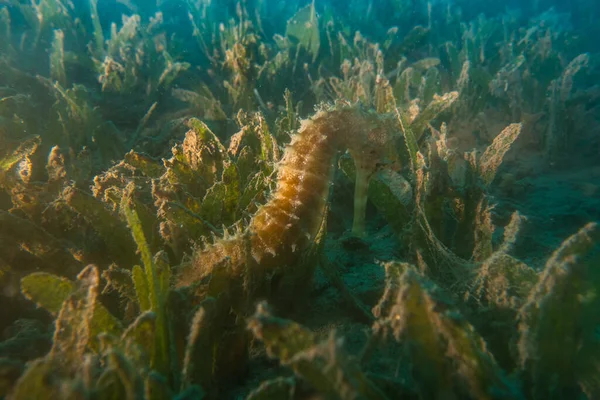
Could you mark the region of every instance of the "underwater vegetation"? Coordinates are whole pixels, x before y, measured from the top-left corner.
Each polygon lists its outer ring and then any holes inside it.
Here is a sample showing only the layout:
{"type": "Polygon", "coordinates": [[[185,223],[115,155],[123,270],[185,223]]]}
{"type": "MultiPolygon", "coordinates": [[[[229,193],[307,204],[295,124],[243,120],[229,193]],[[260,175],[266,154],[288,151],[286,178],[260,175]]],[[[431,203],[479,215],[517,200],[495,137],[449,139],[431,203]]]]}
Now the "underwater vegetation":
{"type": "Polygon", "coordinates": [[[555,4],[544,0],[496,4],[469,0],[356,1],[64,0],[9,0],[0,2],[0,399],[397,399],[600,399],[600,163],[600,46],[594,42],[600,10],[598,2],[582,0],[555,4]]]}

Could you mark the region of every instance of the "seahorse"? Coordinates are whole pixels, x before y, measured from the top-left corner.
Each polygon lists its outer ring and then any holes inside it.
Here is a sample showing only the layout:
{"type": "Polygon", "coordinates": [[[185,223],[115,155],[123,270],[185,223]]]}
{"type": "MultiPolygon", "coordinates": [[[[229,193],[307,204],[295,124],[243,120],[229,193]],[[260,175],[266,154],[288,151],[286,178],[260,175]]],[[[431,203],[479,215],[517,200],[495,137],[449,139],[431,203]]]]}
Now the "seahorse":
{"type": "Polygon", "coordinates": [[[381,167],[395,162],[395,142],[398,130],[396,115],[382,114],[365,110],[359,105],[339,104],[329,109],[317,112],[312,118],[302,121],[300,127],[284,151],[283,156],[277,167],[276,187],[265,204],[255,213],[244,231],[230,237],[220,239],[193,255],[191,263],[179,273],[175,286],[184,287],[201,281],[212,274],[216,268],[223,268],[227,265],[229,275],[240,276],[248,273],[248,268],[254,269],[259,275],[298,262],[304,251],[312,244],[323,219],[332,182],[336,153],[346,149],[354,160],[356,171],[353,232],[358,235],[363,234],[366,199],[369,177],[381,167]]]}

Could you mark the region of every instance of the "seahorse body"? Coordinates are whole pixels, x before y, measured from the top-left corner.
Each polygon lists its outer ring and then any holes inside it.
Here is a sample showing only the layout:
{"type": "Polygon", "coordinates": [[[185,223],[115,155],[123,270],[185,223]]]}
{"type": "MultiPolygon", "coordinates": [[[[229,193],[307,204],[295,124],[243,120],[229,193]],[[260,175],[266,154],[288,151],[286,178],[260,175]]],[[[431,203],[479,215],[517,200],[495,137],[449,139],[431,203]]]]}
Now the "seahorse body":
{"type": "Polygon", "coordinates": [[[198,282],[208,275],[218,266],[227,263],[232,275],[242,275],[247,267],[266,271],[296,262],[303,252],[312,242],[319,228],[328,199],[329,187],[332,180],[333,164],[338,150],[347,149],[354,159],[357,170],[371,175],[383,163],[391,161],[388,156],[393,148],[396,129],[395,120],[392,116],[367,112],[356,106],[345,106],[326,111],[320,111],[308,120],[304,120],[298,132],[286,148],[278,169],[276,188],[267,203],[260,208],[252,218],[245,232],[234,237],[217,240],[215,244],[195,254],[190,266],[179,274],[176,285],[182,287],[198,282]]]}

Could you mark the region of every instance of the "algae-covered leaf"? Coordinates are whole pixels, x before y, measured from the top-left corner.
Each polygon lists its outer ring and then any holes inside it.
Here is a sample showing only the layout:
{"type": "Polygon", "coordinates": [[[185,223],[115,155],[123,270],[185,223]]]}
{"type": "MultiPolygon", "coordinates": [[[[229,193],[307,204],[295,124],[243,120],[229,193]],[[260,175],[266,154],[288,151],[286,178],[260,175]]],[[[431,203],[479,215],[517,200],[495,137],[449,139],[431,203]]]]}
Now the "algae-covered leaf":
{"type": "Polygon", "coordinates": [[[201,218],[214,225],[222,221],[222,217],[225,205],[224,201],[227,193],[227,188],[223,182],[217,182],[208,190],[206,196],[203,198],[201,208],[201,218]]]}
{"type": "Polygon", "coordinates": [[[178,88],[171,89],[174,97],[190,105],[190,110],[196,115],[204,120],[219,121],[224,121],[227,119],[227,115],[223,110],[220,102],[215,97],[208,86],[203,83],[194,91],[178,88]]]}
{"type": "Polygon", "coordinates": [[[521,54],[506,64],[498,71],[493,79],[491,79],[488,85],[491,93],[497,96],[502,96],[506,92],[512,88],[513,84],[516,84],[515,80],[512,76],[516,74],[518,71],[527,61],[524,55],[521,54]]]}
{"type": "Polygon", "coordinates": [[[462,67],[459,52],[454,43],[449,41],[445,43],[444,42],[443,47],[446,58],[447,67],[454,81],[457,81],[460,75],[462,67]]]}
{"type": "Polygon", "coordinates": [[[159,90],[164,90],[168,89],[179,75],[184,72],[190,68],[191,64],[187,62],[175,62],[169,54],[165,51],[163,51],[162,56],[164,60],[165,67],[163,71],[158,80],[159,90]]]}
{"type": "Polygon", "coordinates": [[[175,191],[178,187],[183,186],[188,194],[199,198],[204,196],[207,189],[220,179],[225,163],[229,158],[226,150],[217,137],[204,123],[192,117],[187,124],[190,129],[186,134],[183,144],[173,147],[173,158],[164,161],[166,173],[161,181],[166,190],[175,191]]]}
{"type": "Polygon", "coordinates": [[[398,47],[397,51],[401,54],[414,48],[420,45],[424,41],[431,30],[430,28],[426,28],[420,25],[416,25],[405,35],[402,42],[398,47]]]}
{"type": "Polygon", "coordinates": [[[222,332],[221,322],[218,313],[217,300],[210,297],[203,300],[193,317],[184,356],[182,374],[182,383],[184,388],[197,384],[203,387],[208,387],[212,382],[214,378],[214,369],[217,343],[222,332]]]}
{"type": "Polygon", "coordinates": [[[135,183],[130,183],[127,187],[121,201],[121,211],[124,215],[126,219],[139,252],[144,266],[147,279],[153,278],[148,282],[151,296],[154,295],[155,284],[156,280],[154,269],[152,267],[152,255],[146,239],[140,218],[135,208],[135,204],[133,200],[133,194],[135,187],[135,183]]]}
{"type": "Polygon", "coordinates": [[[135,42],[134,39],[139,33],[141,29],[141,17],[138,15],[134,15],[130,16],[123,16],[122,25],[118,31],[115,24],[111,30],[111,38],[106,42],[107,54],[116,59],[118,58],[121,49],[127,46],[128,43],[135,42]]]}
{"type": "Polygon", "coordinates": [[[62,398],[61,390],[54,384],[51,378],[58,368],[57,363],[50,359],[39,359],[32,362],[17,382],[9,398],[12,400],[42,400],[52,398],[62,398]]]}
{"type": "Polygon", "coordinates": [[[404,142],[406,146],[409,157],[411,171],[414,173],[423,166],[423,156],[420,154],[419,149],[418,140],[408,122],[406,118],[399,109],[396,109],[396,114],[397,118],[401,131],[404,136],[404,142]]]}
{"type": "Polygon", "coordinates": [[[128,164],[139,170],[146,176],[150,178],[158,178],[164,174],[165,170],[164,166],[157,161],[146,155],[134,152],[132,149],[129,153],[125,154],[124,159],[128,164]]]}
{"type": "Polygon", "coordinates": [[[589,66],[590,60],[590,55],[587,53],[583,53],[574,58],[565,68],[560,78],[560,101],[564,103],[568,100],[571,95],[572,90],[574,82],[574,77],[580,70],[589,66]]]}
{"type": "Polygon", "coordinates": [[[421,92],[420,97],[425,104],[430,104],[436,95],[440,95],[442,92],[441,79],[441,75],[439,70],[434,67],[430,67],[427,71],[424,76],[420,91],[421,92]]]}
{"type": "Polygon", "coordinates": [[[395,97],[401,105],[406,105],[410,102],[411,98],[410,94],[410,90],[413,84],[414,76],[416,73],[412,67],[408,67],[403,70],[402,71],[396,80],[393,87],[393,92],[395,97]]]}
{"type": "Polygon", "coordinates": [[[241,127],[240,131],[232,136],[229,147],[229,153],[235,155],[239,154],[238,162],[242,156],[242,153],[246,153],[245,158],[239,166],[243,175],[248,176],[248,170],[255,172],[259,166],[268,175],[272,170],[272,164],[278,161],[280,157],[278,145],[276,139],[271,133],[268,125],[264,117],[259,113],[250,114],[240,111],[237,116],[238,123],[241,127]]]}
{"type": "Polygon", "coordinates": [[[201,230],[206,234],[206,226],[200,222],[205,221],[211,225],[229,225],[235,222],[238,209],[238,203],[240,199],[240,179],[236,165],[232,163],[224,167],[223,174],[223,180],[214,184],[206,193],[200,206],[200,220],[194,220],[195,225],[200,225],[201,230]]]}
{"type": "Polygon", "coordinates": [[[132,277],[136,293],[138,304],[141,312],[147,311],[151,309],[150,299],[150,295],[148,287],[148,284],[145,273],[139,265],[135,265],[132,270],[132,277]]]}
{"type": "Polygon", "coordinates": [[[286,134],[295,130],[299,128],[300,126],[299,110],[302,103],[298,102],[294,105],[292,93],[287,87],[284,91],[285,109],[281,112],[281,116],[279,118],[276,122],[277,127],[276,131],[281,135],[286,134]]]}
{"type": "Polygon", "coordinates": [[[229,225],[236,221],[237,217],[236,213],[241,195],[241,185],[239,173],[236,164],[232,163],[224,168],[222,181],[225,187],[225,192],[223,200],[223,209],[221,222],[227,225],[229,225]]]}
{"type": "Polygon", "coordinates": [[[95,305],[91,321],[90,322],[90,338],[91,342],[89,344],[93,350],[97,350],[97,338],[100,333],[107,333],[115,335],[119,335],[123,329],[121,322],[106,309],[103,305],[98,302],[95,305]]]}
{"type": "Polygon", "coordinates": [[[480,160],[479,167],[481,176],[485,184],[487,185],[491,184],[495,177],[497,171],[503,160],[504,156],[521,133],[522,127],[522,123],[516,123],[508,126],[495,138],[492,143],[485,151],[480,160]]]}
{"type": "Polygon", "coordinates": [[[136,259],[136,245],[126,224],[117,214],[106,208],[104,203],[92,196],[74,187],[69,186],[63,192],[62,197],[67,203],[90,223],[94,230],[98,232],[104,241],[110,253],[110,257],[117,262],[124,265],[131,265],[136,259]]]}
{"type": "Polygon", "coordinates": [[[90,15],[92,23],[93,29],[93,33],[95,45],[93,51],[97,57],[97,58],[102,59],[105,53],[105,41],[103,33],[99,15],[97,7],[98,0],[90,0],[90,15]]]}
{"type": "Polygon", "coordinates": [[[486,348],[484,341],[454,306],[449,296],[442,292],[438,287],[416,272],[415,268],[405,264],[387,263],[386,268],[387,280],[389,284],[380,303],[376,308],[376,314],[379,318],[374,327],[375,331],[384,336],[391,335],[398,341],[408,347],[415,374],[414,378],[423,398],[437,398],[453,393],[459,397],[467,395],[479,399],[489,399],[504,398],[518,399],[522,397],[518,390],[502,371],[486,348]]]}
{"type": "Polygon", "coordinates": [[[161,250],[154,255],[153,260],[154,265],[157,273],[158,285],[158,289],[163,297],[161,301],[166,302],[166,298],[171,287],[172,272],[168,254],[163,250],[161,250]]]}
{"type": "Polygon", "coordinates": [[[521,261],[503,252],[497,252],[492,255],[479,269],[478,273],[473,285],[473,291],[476,296],[483,299],[489,304],[499,308],[517,310],[527,298],[529,293],[535,284],[538,277],[536,271],[521,261]]]}
{"type": "Polygon", "coordinates": [[[440,96],[433,93],[433,99],[427,106],[412,122],[410,126],[417,141],[419,140],[425,131],[427,125],[441,113],[449,108],[454,103],[455,103],[459,96],[459,92],[453,91],[440,96]]]}
{"type": "Polygon", "coordinates": [[[121,343],[128,358],[136,362],[140,368],[145,368],[148,364],[154,348],[154,344],[156,327],[156,315],[152,312],[148,311],[141,314],[123,333],[121,337],[121,343]]]}
{"type": "Polygon", "coordinates": [[[66,300],[73,290],[74,286],[73,282],[65,278],[43,272],[39,272],[28,275],[21,280],[21,289],[23,294],[28,298],[33,301],[39,306],[45,309],[55,316],[60,310],[64,301],[66,300]]]}
{"type": "Polygon", "coordinates": [[[97,268],[93,266],[88,266],[80,273],[72,291],[62,305],[55,322],[56,327],[51,355],[53,357],[62,357],[67,367],[75,369],[85,353],[88,347],[97,350],[99,343],[96,336],[101,333],[120,333],[121,329],[120,322],[98,303],[99,285],[100,278],[97,268]]]}
{"type": "Polygon", "coordinates": [[[161,233],[165,240],[176,240],[175,236],[187,235],[190,238],[198,238],[206,235],[212,232],[218,234],[219,230],[211,223],[195,212],[195,210],[202,210],[202,200],[190,197],[186,199],[185,205],[175,201],[164,202],[159,209],[159,216],[164,218],[169,226],[168,230],[161,229],[161,233]]]}
{"type": "Polygon", "coordinates": [[[264,118],[261,114],[257,114],[256,119],[257,126],[255,128],[260,139],[261,143],[261,154],[262,158],[265,163],[266,171],[271,171],[272,166],[271,164],[279,161],[280,154],[279,153],[279,148],[275,137],[271,133],[267,124],[264,118]]]}
{"type": "Polygon", "coordinates": [[[345,353],[340,340],[332,334],[327,340],[320,343],[311,331],[295,322],[274,317],[268,310],[265,303],[260,303],[256,312],[250,319],[248,325],[256,337],[264,342],[268,354],[272,357],[278,358],[283,365],[291,366],[295,373],[307,381],[310,385],[328,398],[351,399],[359,398],[374,399],[386,399],[387,397],[368,379],[360,368],[358,361],[345,353]]]}
{"type": "MultiPolygon", "coordinates": [[[[23,294],[39,306],[45,309],[54,315],[58,314],[64,306],[64,302],[70,298],[77,287],[75,283],[65,278],[46,273],[41,272],[31,274],[25,277],[21,281],[21,289],[23,294]]],[[[90,321],[90,346],[97,349],[97,344],[95,339],[97,335],[104,332],[113,334],[120,333],[122,329],[119,321],[100,303],[93,303],[93,314],[90,321]]]]}
{"type": "Polygon", "coordinates": [[[259,167],[256,162],[256,156],[250,146],[244,146],[239,152],[239,156],[237,157],[236,164],[240,178],[240,184],[244,187],[247,185],[248,181],[257,171],[259,167]]]}
{"type": "Polygon", "coordinates": [[[600,392],[600,386],[597,380],[599,370],[597,361],[600,354],[597,337],[597,328],[600,323],[597,310],[599,303],[597,289],[600,279],[598,264],[585,258],[596,250],[600,241],[600,230],[597,223],[589,223],[565,241],[551,256],[524,306],[519,311],[519,328],[520,334],[518,346],[521,365],[530,373],[533,384],[533,394],[535,398],[556,399],[566,398],[572,391],[573,382],[577,382],[596,395],[600,392]]]}
{"type": "Polygon", "coordinates": [[[382,214],[396,232],[401,232],[409,222],[413,206],[413,191],[409,182],[401,175],[391,170],[386,169],[380,171],[370,180],[368,196],[375,206],[382,214]]]}
{"type": "Polygon", "coordinates": [[[269,178],[264,175],[263,171],[259,171],[250,178],[249,181],[243,191],[239,200],[238,209],[240,213],[246,212],[248,215],[240,215],[245,217],[256,210],[255,204],[256,202],[260,203],[266,199],[265,193],[267,192],[269,185],[269,178]]]}
{"type": "Polygon", "coordinates": [[[440,59],[439,58],[431,57],[426,57],[412,64],[412,68],[422,72],[426,72],[433,68],[437,67],[440,63],[440,59]]]}
{"type": "Polygon", "coordinates": [[[50,75],[52,79],[60,84],[60,85],[65,86],[67,82],[64,61],[65,54],[64,53],[64,38],[65,36],[63,31],[59,29],[54,31],[54,36],[51,47],[50,60],[50,75]]]}
{"type": "Polygon", "coordinates": [[[131,271],[132,270],[120,268],[115,264],[111,264],[108,268],[103,270],[101,276],[106,283],[102,290],[102,294],[106,294],[115,291],[118,293],[120,299],[127,301],[135,301],[136,297],[134,284],[131,271]]]}
{"type": "Polygon", "coordinates": [[[519,213],[514,212],[510,222],[504,229],[504,241],[498,249],[486,259],[483,260],[468,294],[473,294],[479,300],[483,299],[489,305],[503,309],[508,309],[516,313],[527,299],[538,278],[538,273],[526,264],[510,255],[509,252],[513,249],[519,229],[524,219],[519,213]]]}
{"type": "Polygon", "coordinates": [[[118,351],[110,351],[106,356],[106,372],[113,371],[118,374],[114,377],[119,388],[119,399],[134,400],[141,399],[144,392],[144,384],[141,376],[135,366],[131,362],[131,361],[118,351]]]}
{"type": "Polygon", "coordinates": [[[3,7],[0,11],[0,33],[4,39],[0,45],[0,49],[3,53],[8,54],[9,50],[11,50],[11,44],[10,46],[11,40],[11,20],[9,11],[9,7],[3,7]]]}
{"type": "Polygon", "coordinates": [[[482,196],[481,200],[476,204],[474,212],[474,221],[473,232],[474,240],[472,255],[472,259],[477,262],[480,262],[490,257],[493,253],[492,238],[494,230],[494,226],[492,222],[491,212],[492,208],[489,204],[487,196],[482,196]]]}
{"type": "Polygon", "coordinates": [[[39,135],[31,138],[24,140],[15,151],[11,154],[4,157],[0,160],[0,178],[12,167],[24,158],[33,154],[41,143],[41,139],[39,135]]]}
{"type": "Polygon", "coordinates": [[[145,236],[140,218],[137,213],[133,199],[135,184],[131,183],[127,187],[121,201],[121,212],[124,214],[138,248],[144,266],[143,275],[138,272],[134,272],[134,281],[140,307],[147,307],[145,295],[147,291],[150,310],[156,313],[156,332],[151,364],[153,368],[163,374],[168,375],[170,368],[170,334],[168,321],[165,308],[168,291],[168,285],[164,284],[164,279],[170,280],[170,269],[168,265],[163,266],[162,271],[153,258],[145,236]],[[144,279],[148,290],[143,285],[144,279]]]}
{"type": "Polygon", "coordinates": [[[312,57],[313,62],[317,59],[320,46],[320,39],[318,19],[313,2],[301,9],[288,21],[286,29],[286,36],[290,37],[297,41],[299,46],[305,49],[312,57]]]}

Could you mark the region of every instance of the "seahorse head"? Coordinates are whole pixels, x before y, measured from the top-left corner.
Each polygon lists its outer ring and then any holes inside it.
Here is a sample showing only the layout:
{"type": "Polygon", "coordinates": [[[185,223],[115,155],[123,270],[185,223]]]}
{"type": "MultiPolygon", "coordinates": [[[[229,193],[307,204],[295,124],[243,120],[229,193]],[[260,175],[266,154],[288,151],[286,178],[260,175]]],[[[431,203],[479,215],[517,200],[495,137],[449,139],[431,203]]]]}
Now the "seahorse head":
{"type": "Polygon", "coordinates": [[[382,114],[367,110],[357,105],[340,107],[329,114],[329,119],[336,122],[335,135],[338,141],[338,148],[346,148],[354,160],[356,175],[354,201],[354,215],[352,232],[357,236],[363,236],[365,232],[365,219],[368,187],[370,178],[380,169],[385,168],[397,169],[398,163],[398,157],[396,149],[397,139],[400,137],[397,116],[392,114],[382,114]]]}
{"type": "Polygon", "coordinates": [[[370,175],[382,168],[390,168],[394,169],[398,168],[397,141],[400,136],[397,118],[393,113],[381,114],[371,110],[366,110],[357,105],[351,109],[339,111],[345,115],[340,115],[340,121],[344,121],[344,130],[348,133],[344,134],[344,143],[353,159],[357,170],[361,170],[370,175]]]}

